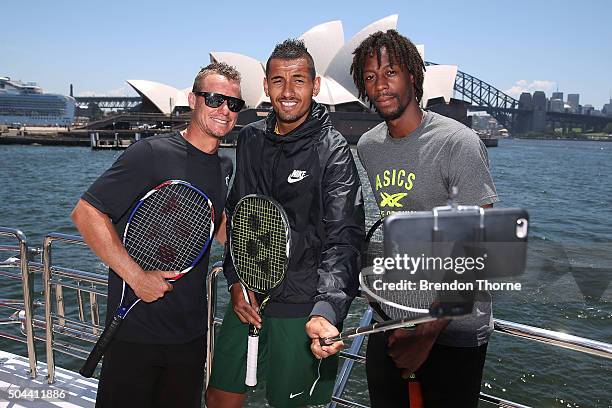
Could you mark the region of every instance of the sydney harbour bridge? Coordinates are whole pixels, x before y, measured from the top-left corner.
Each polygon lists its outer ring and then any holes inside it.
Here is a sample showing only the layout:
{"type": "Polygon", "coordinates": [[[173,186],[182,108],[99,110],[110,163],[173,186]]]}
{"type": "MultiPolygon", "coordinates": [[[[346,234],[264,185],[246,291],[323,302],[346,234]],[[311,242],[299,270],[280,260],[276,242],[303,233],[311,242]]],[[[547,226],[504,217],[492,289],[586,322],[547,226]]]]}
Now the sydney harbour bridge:
{"type": "MultiPolygon", "coordinates": [[[[607,124],[612,122],[612,117],[598,116],[574,113],[546,111],[546,106],[540,107],[522,104],[516,99],[506,94],[492,85],[469,74],[458,70],[454,86],[455,92],[464,100],[471,103],[468,109],[472,111],[485,111],[511,132],[525,133],[534,129],[534,123],[540,122],[544,125],[550,125],[554,128],[570,129],[579,128],[583,131],[591,130],[596,131],[602,131],[607,124]]],[[[435,65],[437,64],[426,61],[426,65],[435,65]]]]}

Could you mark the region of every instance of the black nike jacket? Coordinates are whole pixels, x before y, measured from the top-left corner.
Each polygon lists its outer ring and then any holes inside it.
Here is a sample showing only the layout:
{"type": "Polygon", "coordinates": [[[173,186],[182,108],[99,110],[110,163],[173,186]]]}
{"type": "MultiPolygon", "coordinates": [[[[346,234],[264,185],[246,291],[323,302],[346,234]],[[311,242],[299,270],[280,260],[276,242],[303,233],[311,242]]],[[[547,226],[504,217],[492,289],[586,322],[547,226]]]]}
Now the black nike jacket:
{"type": "MultiPolygon", "coordinates": [[[[239,199],[249,194],[260,194],[274,198],[286,211],[292,232],[291,256],[284,281],[273,291],[265,315],[277,317],[301,317],[319,315],[336,325],[345,319],[350,305],[357,293],[360,262],[360,251],[364,238],[364,208],[360,180],[352,154],[344,137],[333,128],[326,107],[312,101],[307,121],[287,135],[280,136],[274,133],[277,115],[272,111],[265,119],[247,125],[239,133],[236,154],[236,173],[226,206],[228,218],[228,237],[231,236],[231,214],[239,199]]],[[[223,270],[229,286],[239,281],[231,257],[226,253],[223,270]]]]}

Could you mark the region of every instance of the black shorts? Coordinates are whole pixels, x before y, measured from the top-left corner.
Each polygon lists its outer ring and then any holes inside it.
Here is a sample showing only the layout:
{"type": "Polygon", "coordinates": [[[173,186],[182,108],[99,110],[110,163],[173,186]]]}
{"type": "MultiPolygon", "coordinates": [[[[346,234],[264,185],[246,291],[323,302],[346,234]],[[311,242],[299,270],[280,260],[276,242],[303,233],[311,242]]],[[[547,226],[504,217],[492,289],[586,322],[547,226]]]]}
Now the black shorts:
{"type": "MultiPolygon", "coordinates": [[[[416,372],[416,376],[421,385],[425,408],[450,407],[459,407],[464,408],[477,407],[486,355],[487,343],[478,347],[452,347],[435,344],[425,362],[416,372]]],[[[388,337],[392,332],[372,334],[368,340],[366,370],[371,404],[371,408],[380,408],[409,407],[408,382],[401,377],[401,370],[396,367],[392,360],[388,355],[387,342],[388,337]]]]}
{"type": "Polygon", "coordinates": [[[96,408],[149,407],[186,407],[201,408],[205,370],[206,344],[205,337],[201,337],[189,343],[177,345],[162,345],[135,343],[113,340],[104,357],[96,402],[96,408]]]}

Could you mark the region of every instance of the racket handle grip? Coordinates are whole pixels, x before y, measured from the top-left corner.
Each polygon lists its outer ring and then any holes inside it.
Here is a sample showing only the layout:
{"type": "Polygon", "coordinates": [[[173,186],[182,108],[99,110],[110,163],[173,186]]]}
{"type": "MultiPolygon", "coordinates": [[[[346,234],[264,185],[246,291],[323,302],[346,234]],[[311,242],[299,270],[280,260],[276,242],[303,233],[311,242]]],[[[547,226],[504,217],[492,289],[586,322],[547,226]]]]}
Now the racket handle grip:
{"type": "Polygon", "coordinates": [[[99,362],[106,351],[115,334],[119,328],[123,320],[120,316],[114,316],[111,322],[104,330],[87,359],[79,371],[82,376],[87,378],[91,378],[99,362]]]}
{"type": "Polygon", "coordinates": [[[258,344],[259,340],[259,336],[255,336],[249,335],[248,338],[247,359],[246,368],[246,375],[245,384],[248,386],[255,386],[257,383],[258,344]]]}
{"type": "Polygon", "coordinates": [[[339,335],[338,336],[326,338],[319,338],[319,343],[321,347],[325,346],[329,346],[333,344],[338,341],[341,341],[343,336],[339,335]]]}

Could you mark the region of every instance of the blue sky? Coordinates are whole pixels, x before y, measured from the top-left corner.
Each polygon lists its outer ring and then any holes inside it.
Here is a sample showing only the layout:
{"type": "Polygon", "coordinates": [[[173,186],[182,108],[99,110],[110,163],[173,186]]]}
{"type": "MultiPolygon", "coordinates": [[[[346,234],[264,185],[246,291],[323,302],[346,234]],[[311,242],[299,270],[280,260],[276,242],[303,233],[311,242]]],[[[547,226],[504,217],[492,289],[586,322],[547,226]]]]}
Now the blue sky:
{"type": "Polygon", "coordinates": [[[137,1],[23,1],[3,4],[0,40],[0,74],[25,81],[35,81],[48,92],[68,93],[70,83],[74,84],[76,95],[133,95],[125,79],[144,79],[162,82],[180,88],[188,87],[199,68],[209,62],[208,51],[229,51],[242,53],[264,61],[275,44],[289,37],[297,37],[314,26],[332,20],[343,20],[345,41],[369,23],[391,14],[399,14],[398,30],[418,44],[424,44],[426,59],[433,62],[458,65],[459,69],[515,95],[522,91],[544,90],[548,95],[557,88],[565,94],[580,93],[580,104],[592,104],[598,109],[609,100],[612,89],[612,1],[546,1],[542,0],[486,1],[326,1],[199,1],[184,0],[179,2],[137,1]]]}

